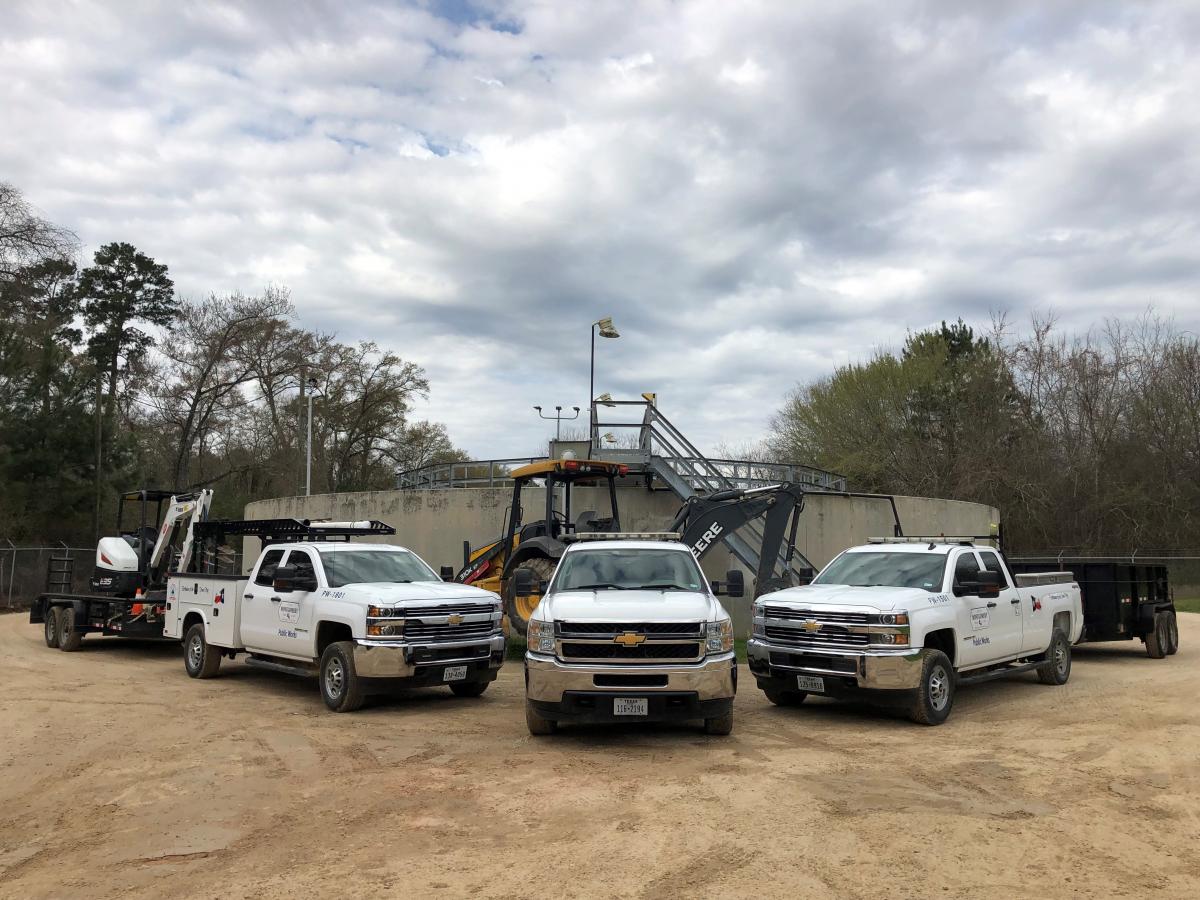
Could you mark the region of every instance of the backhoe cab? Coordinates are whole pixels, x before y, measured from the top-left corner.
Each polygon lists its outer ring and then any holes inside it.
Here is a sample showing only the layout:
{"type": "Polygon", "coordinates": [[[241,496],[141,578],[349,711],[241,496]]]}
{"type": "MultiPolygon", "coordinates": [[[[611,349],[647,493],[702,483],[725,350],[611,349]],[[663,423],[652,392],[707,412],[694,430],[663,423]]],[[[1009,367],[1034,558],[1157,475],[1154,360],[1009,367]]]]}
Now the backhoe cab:
{"type": "Polygon", "coordinates": [[[173,563],[181,570],[187,567],[192,554],[194,525],[207,518],[213,495],[211,488],[188,493],[143,489],[120,494],[118,502],[117,536],[100,538],[97,546],[95,568],[90,587],[94,593],[122,597],[133,597],[140,590],[144,592],[165,587],[167,570],[173,563]]]}
{"type": "Polygon", "coordinates": [[[529,617],[540,601],[540,593],[517,594],[515,574],[522,569],[530,570],[532,585],[539,586],[549,580],[566,547],[564,537],[577,533],[620,532],[616,479],[628,473],[628,467],[624,464],[592,460],[557,459],[530,464],[513,471],[514,486],[511,506],[503,538],[474,550],[466,546],[466,565],[455,577],[456,581],[496,592],[502,596],[511,627],[524,636],[529,617]],[[572,511],[572,493],[574,486],[596,486],[607,482],[610,515],[601,518],[595,510],[572,511]],[[545,485],[545,507],[543,518],[525,523],[522,493],[526,487],[539,487],[545,485]]]}

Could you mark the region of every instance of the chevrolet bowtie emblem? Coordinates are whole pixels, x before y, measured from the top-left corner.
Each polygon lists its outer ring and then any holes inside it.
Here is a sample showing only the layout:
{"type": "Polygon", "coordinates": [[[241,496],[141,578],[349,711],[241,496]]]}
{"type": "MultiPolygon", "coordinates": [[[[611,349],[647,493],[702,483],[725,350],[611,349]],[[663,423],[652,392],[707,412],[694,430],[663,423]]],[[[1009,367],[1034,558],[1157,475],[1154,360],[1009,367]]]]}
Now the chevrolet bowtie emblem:
{"type": "Polygon", "coordinates": [[[625,632],[613,638],[613,642],[628,647],[632,647],[642,644],[646,639],[645,635],[634,632],[625,632]]]}
{"type": "Polygon", "coordinates": [[[810,619],[802,622],[800,627],[805,631],[811,633],[819,631],[823,627],[821,622],[810,619]]]}
{"type": "Polygon", "coordinates": [[[448,616],[448,624],[453,625],[457,625],[461,624],[464,620],[463,615],[459,614],[452,614],[448,616]]]}

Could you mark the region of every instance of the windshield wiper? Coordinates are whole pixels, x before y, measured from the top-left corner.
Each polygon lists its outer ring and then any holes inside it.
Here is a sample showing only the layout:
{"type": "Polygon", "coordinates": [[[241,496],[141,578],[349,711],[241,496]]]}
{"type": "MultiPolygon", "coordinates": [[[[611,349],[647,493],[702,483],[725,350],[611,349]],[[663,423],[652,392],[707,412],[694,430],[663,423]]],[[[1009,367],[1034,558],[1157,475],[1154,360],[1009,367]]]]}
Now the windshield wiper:
{"type": "Polygon", "coordinates": [[[607,589],[624,590],[629,588],[622,585],[611,583],[597,583],[575,586],[565,590],[596,590],[607,589]]]}
{"type": "Polygon", "coordinates": [[[666,591],[669,590],[674,590],[692,592],[698,590],[697,588],[673,583],[652,583],[641,586],[644,589],[653,589],[666,591]]]}

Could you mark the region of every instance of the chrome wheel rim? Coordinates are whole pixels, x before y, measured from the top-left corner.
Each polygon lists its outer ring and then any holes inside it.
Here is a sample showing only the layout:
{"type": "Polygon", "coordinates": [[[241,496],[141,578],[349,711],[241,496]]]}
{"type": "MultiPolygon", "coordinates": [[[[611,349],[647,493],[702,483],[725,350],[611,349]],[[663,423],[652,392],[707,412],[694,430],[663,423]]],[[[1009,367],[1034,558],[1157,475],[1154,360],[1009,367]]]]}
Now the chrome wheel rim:
{"type": "Polygon", "coordinates": [[[203,657],[203,640],[199,634],[195,634],[189,642],[188,651],[188,659],[190,667],[194,670],[198,670],[201,666],[203,657]]]}
{"type": "Polygon", "coordinates": [[[939,665],[931,670],[928,681],[928,691],[931,705],[934,710],[940,712],[948,705],[950,693],[949,675],[943,667],[939,665]]]}
{"type": "Polygon", "coordinates": [[[344,672],[342,661],[335,656],[330,658],[326,666],[324,680],[327,695],[334,699],[340,698],[344,683],[344,672]]]}
{"type": "Polygon", "coordinates": [[[1055,644],[1055,663],[1056,669],[1059,675],[1065,675],[1067,670],[1068,662],[1067,649],[1064,641],[1060,639],[1055,644]]]}

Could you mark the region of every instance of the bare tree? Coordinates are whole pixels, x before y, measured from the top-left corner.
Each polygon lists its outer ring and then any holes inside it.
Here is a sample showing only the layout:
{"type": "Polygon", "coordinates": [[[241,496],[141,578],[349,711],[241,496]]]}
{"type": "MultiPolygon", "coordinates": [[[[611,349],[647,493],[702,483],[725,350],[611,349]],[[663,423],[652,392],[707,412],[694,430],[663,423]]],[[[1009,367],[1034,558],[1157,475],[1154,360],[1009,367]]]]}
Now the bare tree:
{"type": "Polygon", "coordinates": [[[78,240],[73,233],[42,218],[13,185],[0,181],[0,279],[13,278],[21,267],[36,264],[39,260],[72,257],[78,251],[78,240]]]}

